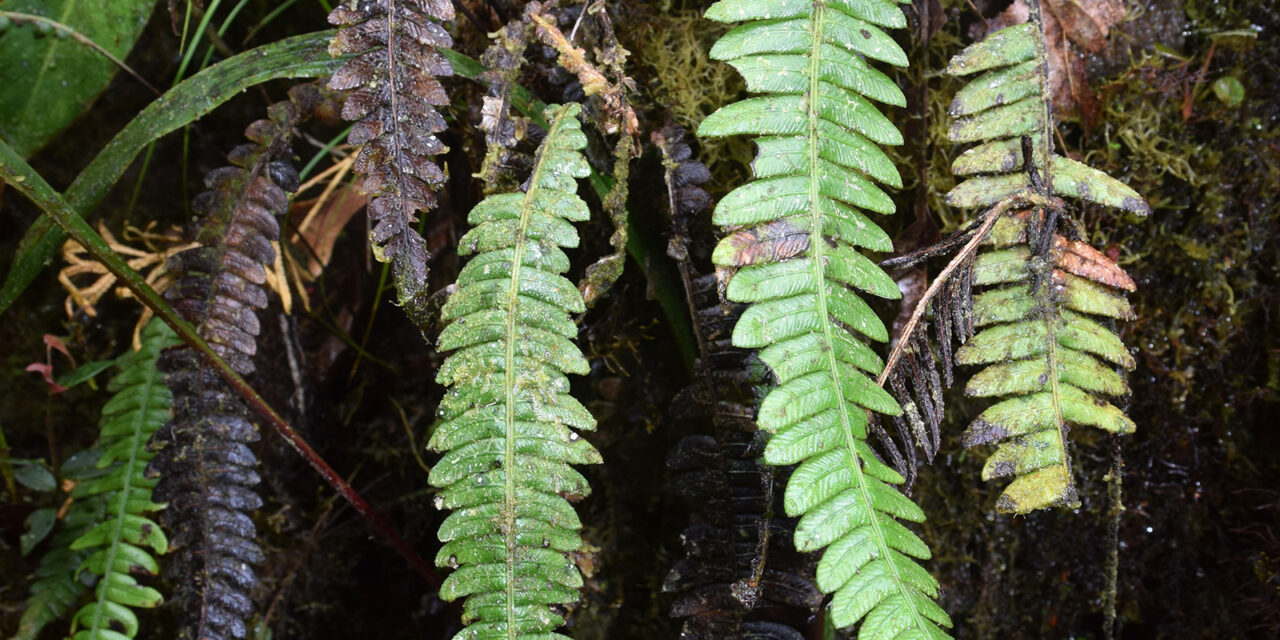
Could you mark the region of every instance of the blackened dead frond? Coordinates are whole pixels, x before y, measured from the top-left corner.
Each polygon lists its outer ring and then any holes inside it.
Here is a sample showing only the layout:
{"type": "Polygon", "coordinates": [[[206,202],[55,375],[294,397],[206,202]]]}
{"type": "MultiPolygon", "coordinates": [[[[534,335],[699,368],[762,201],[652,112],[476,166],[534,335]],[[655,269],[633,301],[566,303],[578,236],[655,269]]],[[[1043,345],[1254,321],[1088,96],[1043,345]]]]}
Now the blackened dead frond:
{"type": "Polygon", "coordinates": [[[761,461],[765,436],[757,428],[753,417],[769,381],[764,367],[746,350],[734,347],[729,336],[745,306],[721,302],[714,275],[698,276],[687,251],[689,217],[707,211],[712,201],[702,187],[710,178],[707,168],[694,158],[683,129],[670,124],[652,135],[653,142],[663,151],[672,227],[668,253],[678,261],[700,350],[697,380],[678,395],[672,406],[673,419],[698,425],[703,434],[684,437],[667,455],[674,489],[689,505],[691,522],[682,534],[686,554],[668,573],[662,589],[674,595],[670,615],[684,619],[682,639],[747,638],[798,640],[804,637],[797,630],[819,605],[823,596],[814,584],[812,560],[795,551],[792,539],[795,521],[784,516],[780,490],[790,470],[777,470],[761,461]]]}
{"type": "Polygon", "coordinates": [[[448,150],[435,134],[446,129],[446,123],[436,108],[448,104],[448,96],[436,77],[453,75],[451,66],[437,49],[452,46],[451,36],[436,22],[453,19],[455,11],[450,0],[361,0],[341,3],[329,14],[329,22],[341,27],[329,48],[332,55],[356,54],[330,79],[329,88],[351,91],[341,113],[343,118],[355,122],[347,141],[361,148],[354,169],[364,177],[362,192],[372,198],[367,210],[371,224],[370,239],[376,258],[391,263],[399,301],[416,325],[422,326],[422,308],[427,298],[428,249],[414,227],[418,213],[432,208],[436,202],[434,191],[444,183],[445,174],[432,158],[448,150]]]}
{"type": "MultiPolygon", "coordinates": [[[[153,499],[169,503],[160,518],[170,533],[168,575],[175,587],[171,599],[181,619],[180,637],[189,640],[246,639],[254,605],[250,595],[258,583],[253,567],[263,561],[251,515],[262,503],[253,488],[259,481],[256,456],[249,446],[260,437],[246,405],[192,348],[182,346],[163,352],[158,363],[174,396],[174,417],[151,438],[150,446],[157,454],[148,467],[148,475],[159,476],[153,499]]],[[[200,245],[179,254],[171,261],[177,279],[165,294],[172,305],[239,375],[252,375],[260,325],[255,310],[267,306],[266,271],[276,258],[272,242],[279,238],[277,219],[287,209],[287,192],[298,187],[298,175],[289,162],[290,141],[301,111],[292,101],[272,105],[269,118],[252,123],[245,132],[252,142],[235,148],[228,157],[232,165],[211,171],[206,177],[207,190],[195,198],[195,239],[200,245]]]]}

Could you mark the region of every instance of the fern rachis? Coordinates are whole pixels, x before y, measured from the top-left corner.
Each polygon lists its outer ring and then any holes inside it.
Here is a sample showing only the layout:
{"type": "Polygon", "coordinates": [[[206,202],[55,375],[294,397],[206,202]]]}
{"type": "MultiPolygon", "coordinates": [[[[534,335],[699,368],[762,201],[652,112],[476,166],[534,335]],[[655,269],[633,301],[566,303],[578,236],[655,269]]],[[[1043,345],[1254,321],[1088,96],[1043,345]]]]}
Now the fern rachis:
{"type": "Polygon", "coordinates": [[[454,18],[452,0],[363,0],[339,3],[329,15],[329,22],[342,27],[329,46],[332,55],[357,54],[330,79],[330,89],[351,91],[343,107],[342,116],[354,122],[348,141],[361,148],[353,169],[365,177],[360,190],[372,198],[367,211],[372,224],[369,235],[374,254],[380,261],[391,262],[399,301],[416,324],[424,324],[427,305],[427,246],[413,225],[417,214],[436,205],[434,191],[444,183],[445,173],[431,158],[448,150],[435,135],[448,127],[436,107],[448,104],[448,96],[436,77],[452,75],[452,68],[437,49],[452,46],[450,34],[435,22],[454,18]]]}
{"type": "Polygon", "coordinates": [[[868,410],[893,415],[901,412],[896,402],[866,375],[880,373],[881,361],[852,332],[883,342],[888,337],[884,326],[854,289],[893,299],[899,295],[896,284],[855,249],[890,250],[889,238],[858,209],[892,214],[895,205],[875,184],[902,185],[894,167],[876,144],[901,144],[901,134],[867,99],[902,105],[903,95],[888,78],[865,63],[864,56],[905,66],[905,54],[879,27],[902,27],[906,21],[899,8],[888,2],[772,2],[765,0],[725,0],[710,7],[706,17],[722,21],[751,21],[730,31],[713,48],[712,57],[729,61],[745,78],[750,90],[768,94],[726,106],[703,122],[698,133],[704,136],[757,134],[756,180],[726,195],[713,215],[716,224],[745,227],[723,240],[712,258],[719,266],[738,269],[728,284],[727,297],[752,304],[733,331],[736,346],[764,349],[759,356],[774,372],[780,385],[766,397],[759,411],[759,425],[774,434],[763,455],[769,464],[800,464],[785,490],[786,512],[801,517],[795,536],[797,548],[808,552],[828,547],[818,567],[818,587],[835,595],[830,606],[835,623],[843,628],[863,619],[861,637],[944,637],[951,620],[933,601],[938,585],[912,558],[929,558],[926,544],[895,520],[923,521],[923,512],[891,485],[903,482],[903,477],[878,461],[866,442],[868,410]]]}

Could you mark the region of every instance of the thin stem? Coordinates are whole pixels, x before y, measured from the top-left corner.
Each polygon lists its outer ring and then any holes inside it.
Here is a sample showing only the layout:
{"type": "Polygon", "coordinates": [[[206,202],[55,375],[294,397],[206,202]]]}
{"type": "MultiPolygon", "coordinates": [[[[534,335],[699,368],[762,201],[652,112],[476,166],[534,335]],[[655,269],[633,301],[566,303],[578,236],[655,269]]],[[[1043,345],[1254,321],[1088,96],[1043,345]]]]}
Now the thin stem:
{"type": "Polygon", "coordinates": [[[212,349],[191,324],[184,319],[92,229],[48,183],[15,153],[8,144],[0,139],[0,179],[8,183],[39,207],[59,226],[105,266],[146,306],[174,330],[185,343],[202,355],[232,389],[254,410],[264,418],[311,467],[382,535],[395,550],[434,588],[438,588],[443,581],[433,568],[421,558],[385,518],[363,499],[263,398],[212,349]]]}
{"type": "Polygon", "coordinates": [[[921,298],[893,348],[880,375],[877,379],[877,384],[882,388],[894,369],[911,343],[911,337],[929,307],[929,303],[956,270],[971,256],[986,237],[997,220],[1008,212],[1014,206],[1031,204],[1052,205],[1051,200],[1026,192],[1012,195],[1000,201],[989,210],[984,221],[965,245],[939,274],[921,298]]]}

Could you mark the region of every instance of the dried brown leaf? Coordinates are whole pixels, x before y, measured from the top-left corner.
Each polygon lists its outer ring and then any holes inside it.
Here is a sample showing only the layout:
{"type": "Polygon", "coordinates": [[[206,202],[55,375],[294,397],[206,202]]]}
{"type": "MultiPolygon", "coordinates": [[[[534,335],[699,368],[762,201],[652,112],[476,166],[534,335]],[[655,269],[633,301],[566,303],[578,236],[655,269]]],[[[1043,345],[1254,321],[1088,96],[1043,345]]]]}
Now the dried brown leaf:
{"type": "Polygon", "coordinates": [[[1136,290],[1136,285],[1130,276],[1111,259],[1088,244],[1079,241],[1069,240],[1059,235],[1054,237],[1054,255],[1056,263],[1059,268],[1068,272],[1111,287],[1132,292],[1136,290]]]}

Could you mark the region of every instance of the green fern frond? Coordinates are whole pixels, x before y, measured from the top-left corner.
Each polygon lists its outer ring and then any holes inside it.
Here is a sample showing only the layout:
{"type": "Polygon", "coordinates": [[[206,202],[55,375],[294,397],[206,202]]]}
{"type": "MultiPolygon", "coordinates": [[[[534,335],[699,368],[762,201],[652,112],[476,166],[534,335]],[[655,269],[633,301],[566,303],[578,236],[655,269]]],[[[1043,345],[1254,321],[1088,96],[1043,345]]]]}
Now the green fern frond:
{"type": "Polygon", "coordinates": [[[719,202],[712,219],[735,230],[715,250],[712,260],[720,267],[738,269],[727,285],[727,298],[752,303],[734,329],[734,345],[762,349],[760,357],[775,373],[779,385],[762,401],[758,425],[772,434],[763,457],[774,465],[800,464],[785,489],[786,513],[800,518],[794,538],[800,551],[825,550],[817,571],[818,587],[833,596],[830,615],[837,626],[846,627],[862,621],[860,638],[945,638],[950,619],[935,602],[939,585],[917,562],[931,556],[925,543],[898,520],[924,521],[924,513],[895,487],[905,479],[878,460],[867,442],[868,410],[897,416],[902,409],[872,378],[884,364],[861,339],[888,340],[887,329],[856,290],[887,298],[899,298],[898,285],[857,250],[891,251],[890,238],[862,212],[894,213],[894,202],[876,185],[902,186],[894,165],[876,144],[901,144],[902,135],[870,101],[902,106],[906,102],[894,82],[867,62],[869,58],[905,67],[906,54],[881,28],[903,28],[906,18],[895,3],[884,0],[722,0],[708,9],[706,16],[715,21],[746,21],[717,41],[710,54],[736,67],[753,92],[764,94],[723,107],[700,124],[700,136],[755,135],[759,153],[753,165],[755,180],[732,191],[719,202]]]}
{"type": "Polygon", "coordinates": [[[987,207],[1031,187],[1023,156],[1023,137],[1029,138],[1036,175],[1043,184],[1042,193],[1074,198],[1145,215],[1150,213],[1150,207],[1136,191],[1102,172],[1053,152],[1053,122],[1049,97],[1042,88],[1047,85],[1047,64],[1037,9],[1030,22],[1001,29],[952,58],[946,72],[958,77],[983,72],[959,91],[948,110],[955,119],[948,137],[954,143],[980,143],[956,157],[951,168],[955,175],[968,178],[946,195],[949,205],[967,208],[987,207]]]}
{"type": "Polygon", "coordinates": [[[105,517],[71,544],[71,549],[89,553],[76,571],[88,571],[99,576],[94,600],[80,609],[73,618],[73,640],[125,640],[135,637],[139,624],[131,608],[154,608],[164,599],[157,590],[138,584],[134,576],[141,574],[155,575],[160,568],[149,550],[163,555],[168,545],[161,527],[144,514],[163,508],[150,499],[156,480],[145,476],[146,465],[154,455],[145,448],[150,436],[169,419],[172,396],[155,364],[162,350],[177,343],[176,335],[162,322],[153,319],[142,332],[140,349],[121,357],[117,364],[119,371],[107,388],[116,393],[102,410],[99,445],[104,449],[96,467],[110,470],[107,474],[84,485],[85,495],[104,497],[107,506],[105,517]]]}
{"type": "Polygon", "coordinates": [[[581,522],[567,498],[588,495],[587,480],[569,465],[600,463],[600,454],[574,431],[595,428],[594,417],[570,394],[566,373],[586,374],[589,365],[573,341],[578,329],[569,314],[586,310],[576,286],[562,275],[570,265],[562,247],[576,247],[580,238],[572,223],[588,220],[589,208],[577,195],[576,178],[587,177],[590,169],[580,151],[587,144],[578,119],[578,104],[547,108],[550,125],[525,191],[488,197],[468,214],[473,228],[459,241],[459,254],[476,254],[459,274],[456,291],[443,309],[439,350],[451,351],[436,379],[450,388],[440,408],[441,422],[432,435],[429,448],[445,454],[430,473],[430,484],[442,489],[436,504],[455,511],[440,526],[437,564],[457,569],[444,581],[440,596],[448,601],[467,596],[463,615],[469,624],[456,638],[548,639],[564,637],[550,633],[564,621],[554,606],[577,603],[583,579],[569,554],[582,548],[581,522]]]}
{"type": "Polygon", "coordinates": [[[1004,398],[977,417],[962,436],[965,447],[1000,443],[981,471],[984,480],[1015,475],[995,506],[1000,512],[1023,513],[1052,506],[1078,507],[1066,439],[1070,425],[1091,426],[1116,434],[1134,433],[1136,425],[1119,409],[1102,398],[1127,396],[1130,388],[1118,370],[1132,370],[1136,363],[1112,327],[1113,321],[1134,318],[1122,291],[1134,291],[1134,282],[1102,254],[1083,243],[1056,234],[1048,257],[1037,256],[1028,245],[1028,221],[1043,212],[1030,211],[998,220],[988,239],[992,249],[978,255],[973,268],[974,284],[990,288],[974,298],[974,324],[982,329],[955,353],[958,364],[986,366],[966,384],[967,396],[1004,398]]]}
{"type": "Polygon", "coordinates": [[[72,548],[72,543],[95,526],[103,518],[104,504],[100,497],[82,497],[73,491],[74,500],[59,525],[60,529],[49,542],[49,549],[41,558],[26,606],[16,631],[10,640],[34,640],[48,624],[64,618],[89,590],[89,585],[77,577],[77,569],[88,556],[89,552],[72,548]]]}
{"type": "Polygon", "coordinates": [[[956,175],[971,176],[948,194],[948,203],[964,207],[994,207],[984,214],[991,231],[972,268],[972,283],[987,290],[973,298],[972,323],[981,330],[955,353],[958,364],[985,366],[965,386],[968,396],[1002,398],[976,418],[963,436],[963,445],[1000,444],[983,468],[982,479],[1015,476],[996,503],[998,512],[1023,513],[1054,506],[1071,507],[1079,505],[1066,440],[1070,427],[1088,425],[1116,434],[1133,433],[1135,424],[1104,397],[1124,397],[1130,392],[1122,372],[1136,365],[1114,329],[1115,321],[1134,318],[1123,291],[1134,291],[1134,283],[1113,261],[1083,242],[1068,238],[1074,231],[1058,232],[1066,214],[1060,195],[1146,215],[1151,207],[1132,189],[1101,172],[1053,153],[1053,121],[1046,87],[1044,39],[1037,2],[1031,2],[1032,21],[997,31],[954,57],[947,70],[956,75],[983,73],[960,91],[949,110],[958,118],[949,132],[953,143],[980,143],[959,156],[952,166],[956,175]]]}

